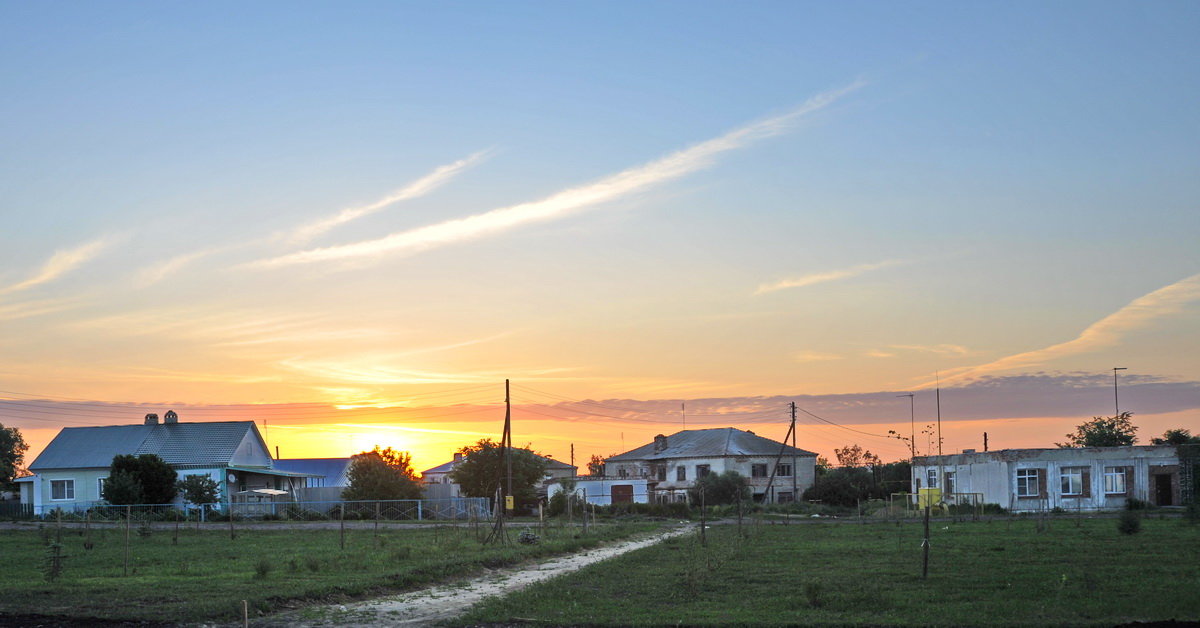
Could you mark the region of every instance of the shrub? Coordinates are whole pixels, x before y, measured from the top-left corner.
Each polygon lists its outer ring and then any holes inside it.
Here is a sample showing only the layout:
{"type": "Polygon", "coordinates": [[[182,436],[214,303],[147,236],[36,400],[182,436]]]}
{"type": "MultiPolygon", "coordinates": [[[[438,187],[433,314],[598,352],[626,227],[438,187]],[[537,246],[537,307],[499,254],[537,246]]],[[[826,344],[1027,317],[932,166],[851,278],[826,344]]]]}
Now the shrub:
{"type": "Polygon", "coordinates": [[[1141,531],[1141,518],[1139,514],[1133,510],[1126,510],[1121,512],[1117,522],[1117,529],[1121,534],[1132,535],[1141,531]]]}
{"type": "Polygon", "coordinates": [[[257,579],[266,579],[273,567],[273,566],[269,559],[264,557],[258,559],[255,565],[255,573],[257,579]]]}
{"type": "Polygon", "coordinates": [[[1132,511],[1139,510],[1147,510],[1152,508],[1151,504],[1142,500],[1134,498],[1127,498],[1125,506],[1126,510],[1132,511]]]}

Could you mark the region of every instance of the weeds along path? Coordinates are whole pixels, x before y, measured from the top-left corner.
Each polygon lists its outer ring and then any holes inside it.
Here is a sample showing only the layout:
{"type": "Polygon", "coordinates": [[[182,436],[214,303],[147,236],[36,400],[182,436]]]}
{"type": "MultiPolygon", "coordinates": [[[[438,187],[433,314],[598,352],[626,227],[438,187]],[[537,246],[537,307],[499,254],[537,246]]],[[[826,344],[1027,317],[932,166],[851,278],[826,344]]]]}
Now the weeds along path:
{"type": "Polygon", "coordinates": [[[488,597],[509,594],[535,583],[576,571],[586,566],[632,551],[653,545],[672,537],[695,532],[695,525],[672,528],[639,540],[621,542],[571,555],[546,559],[534,564],[496,570],[484,576],[368,601],[348,604],[319,606],[285,613],[253,623],[259,626],[298,626],[311,628],[322,626],[359,626],[363,627],[394,626],[422,626],[450,619],[463,613],[472,606],[488,597]]]}

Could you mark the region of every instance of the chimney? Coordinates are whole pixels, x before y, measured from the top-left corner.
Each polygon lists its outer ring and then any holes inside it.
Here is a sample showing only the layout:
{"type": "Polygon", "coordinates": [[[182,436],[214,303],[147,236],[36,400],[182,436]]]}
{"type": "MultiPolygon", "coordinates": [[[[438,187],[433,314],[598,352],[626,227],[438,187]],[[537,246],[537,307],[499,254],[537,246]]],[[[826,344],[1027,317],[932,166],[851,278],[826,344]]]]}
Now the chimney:
{"type": "Polygon", "coordinates": [[[178,423],[178,417],[177,413],[172,410],[165,412],[164,419],[164,424],[174,424],[178,423]]]}
{"type": "Polygon", "coordinates": [[[461,462],[463,455],[461,452],[455,452],[453,455],[453,462],[456,463],[461,462]]]}
{"type": "Polygon", "coordinates": [[[660,434],[654,437],[654,452],[659,453],[667,448],[667,436],[660,434]]]}
{"type": "Polygon", "coordinates": [[[155,413],[149,413],[145,415],[144,422],[145,425],[158,425],[158,415],[155,413]]]}

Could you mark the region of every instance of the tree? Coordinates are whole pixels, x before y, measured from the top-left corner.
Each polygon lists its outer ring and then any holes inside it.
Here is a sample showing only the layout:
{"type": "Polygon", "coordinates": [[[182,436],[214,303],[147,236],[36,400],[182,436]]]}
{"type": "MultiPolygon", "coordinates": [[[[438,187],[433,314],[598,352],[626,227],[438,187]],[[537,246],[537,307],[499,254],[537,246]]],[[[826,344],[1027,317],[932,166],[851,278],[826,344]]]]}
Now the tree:
{"type": "Polygon", "coordinates": [[[385,500],[418,499],[421,494],[421,486],[411,465],[411,457],[408,452],[400,452],[391,448],[381,449],[377,446],[372,451],[360,453],[352,457],[347,473],[348,487],[342,491],[342,498],[349,501],[362,500],[385,500]]]}
{"type": "MultiPolygon", "coordinates": [[[[501,453],[501,446],[490,439],[484,439],[475,444],[459,449],[463,457],[450,474],[451,480],[460,485],[464,495],[471,497],[494,497],[501,481],[507,481],[507,465],[501,453]]],[[[545,479],[546,460],[527,448],[512,448],[510,452],[512,471],[512,493],[517,500],[531,500],[537,497],[536,487],[545,479]]]]}
{"type": "Polygon", "coordinates": [[[592,476],[603,477],[605,474],[605,465],[604,458],[602,458],[598,455],[593,454],[587,465],[589,475],[592,476]]]}
{"type": "Polygon", "coordinates": [[[1200,444],[1200,436],[1193,436],[1188,428],[1177,428],[1165,431],[1162,437],[1155,437],[1151,439],[1152,444],[1157,445],[1173,445],[1200,444]]]}
{"type": "Polygon", "coordinates": [[[697,478],[689,492],[689,496],[693,504],[700,504],[703,494],[703,502],[707,505],[735,503],[740,500],[750,499],[750,491],[746,478],[732,469],[720,474],[710,473],[697,478]]]}
{"type": "Polygon", "coordinates": [[[121,505],[134,504],[166,504],[172,502],[178,493],[176,471],[155,454],[143,454],[139,456],[127,455],[116,455],[110,466],[110,473],[101,495],[109,503],[121,505]]]}
{"type": "Polygon", "coordinates": [[[5,427],[0,423],[0,488],[6,488],[12,485],[13,481],[21,471],[25,453],[28,449],[19,429],[14,427],[5,427]]]}
{"type": "Polygon", "coordinates": [[[816,479],[813,485],[804,491],[803,499],[807,501],[815,501],[831,505],[846,507],[855,506],[859,500],[867,497],[868,493],[863,486],[863,478],[858,476],[866,476],[865,471],[852,467],[847,467],[836,469],[816,479]]]}
{"type": "Polygon", "coordinates": [[[219,484],[206,475],[189,475],[177,483],[177,488],[187,502],[198,505],[218,503],[219,499],[219,484]]]}
{"type": "Polygon", "coordinates": [[[1078,426],[1075,432],[1066,435],[1068,439],[1066,443],[1057,443],[1058,447],[1064,448],[1087,447],[1103,447],[1126,446],[1135,444],[1137,427],[1132,424],[1131,420],[1132,412],[1123,412],[1113,417],[1096,417],[1078,426]]]}
{"type": "Polygon", "coordinates": [[[843,448],[834,450],[840,466],[845,467],[855,467],[866,466],[873,467],[879,465],[881,462],[880,458],[867,450],[862,449],[859,445],[855,444],[843,448]]]}

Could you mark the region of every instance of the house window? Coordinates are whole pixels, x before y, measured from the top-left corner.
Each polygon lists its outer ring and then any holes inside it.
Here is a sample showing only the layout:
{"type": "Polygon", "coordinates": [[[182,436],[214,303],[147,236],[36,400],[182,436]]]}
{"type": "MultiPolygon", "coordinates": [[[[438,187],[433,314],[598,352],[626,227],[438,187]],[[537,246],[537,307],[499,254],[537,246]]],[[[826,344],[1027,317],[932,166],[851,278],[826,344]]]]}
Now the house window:
{"type": "Polygon", "coordinates": [[[667,472],[666,465],[661,465],[656,468],[657,473],[656,474],[658,481],[666,481],[667,476],[667,472]]]}
{"type": "Polygon", "coordinates": [[[1060,481],[1061,479],[1061,495],[1083,495],[1083,468],[1075,468],[1065,468],[1061,470],[1060,481]]]}
{"type": "Polygon", "coordinates": [[[1018,497],[1037,497],[1041,494],[1040,487],[1040,469],[1018,469],[1016,473],[1017,493],[1018,497]]]}
{"type": "Polygon", "coordinates": [[[1127,492],[1126,485],[1127,480],[1125,467],[1105,467],[1103,477],[1105,494],[1124,494],[1127,492]]]}
{"type": "Polygon", "coordinates": [[[102,477],[97,480],[98,493],[97,494],[100,499],[103,499],[105,486],[108,479],[107,477],[102,477]]]}
{"type": "Polygon", "coordinates": [[[696,465],[696,474],[697,478],[703,477],[709,474],[710,470],[710,465],[696,465]]]}
{"type": "Polygon", "coordinates": [[[945,493],[952,494],[956,492],[956,472],[952,471],[945,471],[944,473],[945,493]]]}
{"type": "Polygon", "coordinates": [[[623,467],[622,467],[618,470],[618,474],[621,479],[627,478],[628,474],[627,469],[623,467]]]}
{"type": "Polygon", "coordinates": [[[927,470],[927,488],[938,488],[938,482],[937,469],[932,468],[927,470]]]}
{"type": "Polygon", "coordinates": [[[776,475],[780,477],[792,477],[792,464],[779,464],[776,468],[776,475]]]}
{"type": "Polygon", "coordinates": [[[790,491],[786,491],[778,493],[778,503],[789,503],[794,502],[794,493],[790,491]]]}
{"type": "Polygon", "coordinates": [[[686,467],[682,465],[676,467],[676,480],[681,482],[687,479],[686,467]]]}
{"type": "Polygon", "coordinates": [[[751,477],[756,478],[760,478],[767,477],[767,464],[751,464],[751,477]]]}
{"type": "Polygon", "coordinates": [[[51,500],[74,500],[75,496],[74,479],[67,479],[65,480],[51,480],[51,500]]]}

